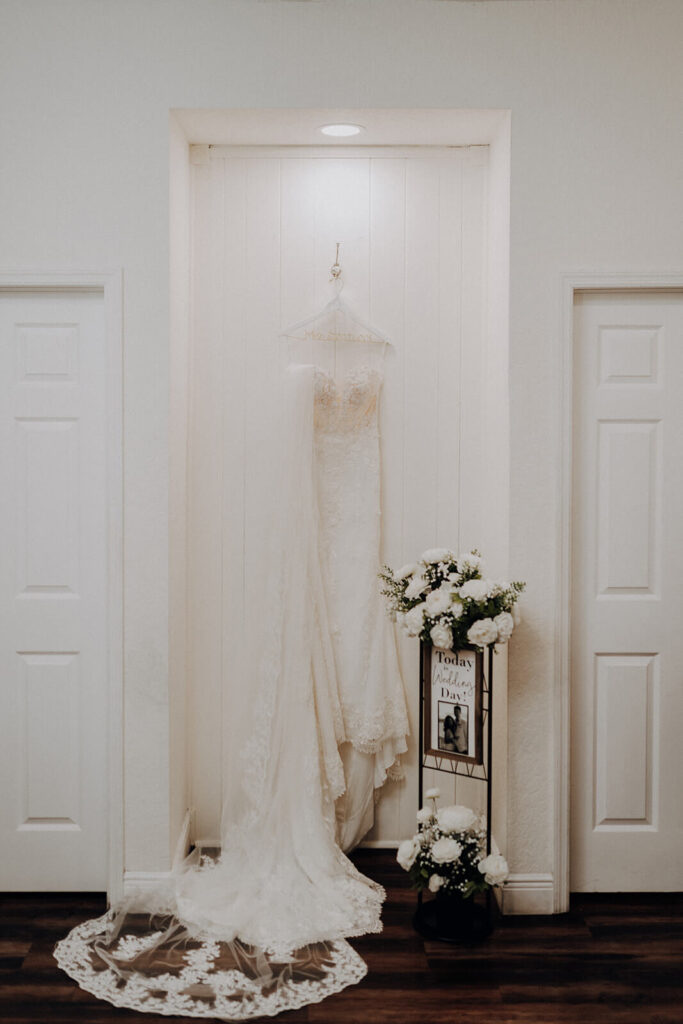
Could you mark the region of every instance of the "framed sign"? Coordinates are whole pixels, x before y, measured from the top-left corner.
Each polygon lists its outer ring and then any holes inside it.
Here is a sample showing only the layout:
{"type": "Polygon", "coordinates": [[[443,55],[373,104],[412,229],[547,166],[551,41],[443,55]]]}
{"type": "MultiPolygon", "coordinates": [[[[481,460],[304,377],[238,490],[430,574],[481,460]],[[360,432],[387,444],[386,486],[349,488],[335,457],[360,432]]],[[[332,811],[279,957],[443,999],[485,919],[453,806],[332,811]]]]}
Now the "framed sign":
{"type": "Polygon", "coordinates": [[[424,754],[471,764],[483,764],[482,725],[483,652],[470,649],[446,650],[425,646],[423,650],[423,671],[425,704],[424,719],[424,754]]]}

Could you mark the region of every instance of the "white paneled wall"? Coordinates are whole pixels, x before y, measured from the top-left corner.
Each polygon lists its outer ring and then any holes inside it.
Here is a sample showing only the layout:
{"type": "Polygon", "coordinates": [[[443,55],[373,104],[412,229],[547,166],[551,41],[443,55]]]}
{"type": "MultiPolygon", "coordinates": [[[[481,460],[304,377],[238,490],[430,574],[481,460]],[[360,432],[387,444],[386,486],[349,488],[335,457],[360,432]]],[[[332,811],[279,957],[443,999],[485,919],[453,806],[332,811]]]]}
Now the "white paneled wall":
{"type": "MultiPolygon", "coordinates": [[[[331,298],[329,272],[339,240],[347,303],[362,317],[391,338],[382,402],[383,522],[382,559],[395,567],[437,543],[458,548],[480,545],[483,508],[482,453],[482,391],[487,169],[488,148],[430,149],[261,150],[213,148],[209,159],[193,167],[191,406],[189,437],[189,764],[195,839],[218,836],[221,802],[222,722],[249,685],[244,656],[252,623],[244,622],[245,597],[265,580],[264,503],[268,499],[266,466],[252,456],[268,417],[268,394],[276,379],[278,331],[318,310],[331,298]]],[[[412,831],[417,800],[416,748],[418,677],[418,642],[401,640],[400,648],[413,734],[405,781],[386,785],[370,840],[395,840],[412,831]]],[[[457,799],[475,802],[481,795],[459,782],[457,799]]],[[[441,774],[435,782],[450,797],[453,782],[441,774]]]]}

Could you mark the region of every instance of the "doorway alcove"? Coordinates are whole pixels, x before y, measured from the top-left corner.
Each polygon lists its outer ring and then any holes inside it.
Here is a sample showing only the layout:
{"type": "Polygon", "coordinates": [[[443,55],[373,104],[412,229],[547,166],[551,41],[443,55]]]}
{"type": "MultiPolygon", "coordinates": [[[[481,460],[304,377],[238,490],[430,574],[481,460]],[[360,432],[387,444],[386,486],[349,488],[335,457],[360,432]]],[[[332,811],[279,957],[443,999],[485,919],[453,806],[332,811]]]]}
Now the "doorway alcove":
{"type": "MultiPolygon", "coordinates": [[[[170,568],[171,742],[173,830],[181,845],[216,842],[221,809],[222,720],[230,711],[223,679],[243,678],[249,662],[248,625],[239,620],[244,589],[261,581],[258,467],[249,465],[249,438],[259,427],[258,381],[275,357],[279,329],[320,309],[330,297],[329,271],[339,241],[346,300],[357,313],[391,338],[382,404],[383,470],[382,559],[396,567],[436,544],[482,550],[491,575],[505,577],[508,565],[508,293],[510,117],[505,110],[175,110],[171,116],[171,535],[170,568]],[[340,120],[365,126],[355,145],[321,136],[319,126],[340,120]]],[[[417,798],[416,759],[418,644],[401,639],[400,652],[414,738],[405,761],[406,780],[386,786],[368,843],[391,846],[413,830],[417,798]]],[[[494,832],[500,848],[506,848],[506,658],[496,657],[494,737],[494,832]]],[[[453,781],[442,774],[432,782],[451,800],[453,781]]],[[[460,780],[457,801],[478,800],[460,780]]]]}

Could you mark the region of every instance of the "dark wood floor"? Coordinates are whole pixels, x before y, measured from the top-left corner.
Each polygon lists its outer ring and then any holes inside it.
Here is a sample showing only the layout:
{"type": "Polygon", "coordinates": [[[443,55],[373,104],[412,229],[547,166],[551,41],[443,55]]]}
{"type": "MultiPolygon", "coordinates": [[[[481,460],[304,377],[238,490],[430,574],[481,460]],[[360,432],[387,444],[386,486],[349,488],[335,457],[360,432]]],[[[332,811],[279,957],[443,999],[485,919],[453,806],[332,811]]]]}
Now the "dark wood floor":
{"type": "MultiPolygon", "coordinates": [[[[276,1018],[286,1023],[357,1024],[569,1024],[683,1024],[683,896],[586,896],[573,898],[571,912],[557,917],[501,918],[492,937],[475,949],[457,948],[421,939],[410,926],[415,899],[391,853],[361,850],[355,858],[361,869],[388,887],[383,933],[352,941],[370,969],[364,981],[322,1002],[276,1018]]],[[[190,1023],[192,1018],[172,1018],[118,1009],[85,993],[58,969],[52,957],[53,944],[75,924],[104,910],[104,899],[96,895],[0,895],[0,1021],[36,1024],[51,1021],[107,1024],[114,1021],[159,1024],[173,1020],[190,1023]]]]}

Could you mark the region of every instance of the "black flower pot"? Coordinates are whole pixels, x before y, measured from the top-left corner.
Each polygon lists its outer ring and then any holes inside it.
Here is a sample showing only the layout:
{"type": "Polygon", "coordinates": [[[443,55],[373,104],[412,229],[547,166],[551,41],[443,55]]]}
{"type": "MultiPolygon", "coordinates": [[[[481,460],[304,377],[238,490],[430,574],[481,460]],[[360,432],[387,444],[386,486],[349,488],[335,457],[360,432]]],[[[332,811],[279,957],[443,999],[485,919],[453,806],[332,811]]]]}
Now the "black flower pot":
{"type": "Polygon", "coordinates": [[[445,942],[475,945],[488,937],[493,929],[488,905],[478,903],[472,898],[463,898],[459,893],[438,892],[434,899],[424,902],[418,907],[413,920],[414,926],[418,932],[426,938],[445,942]]]}

